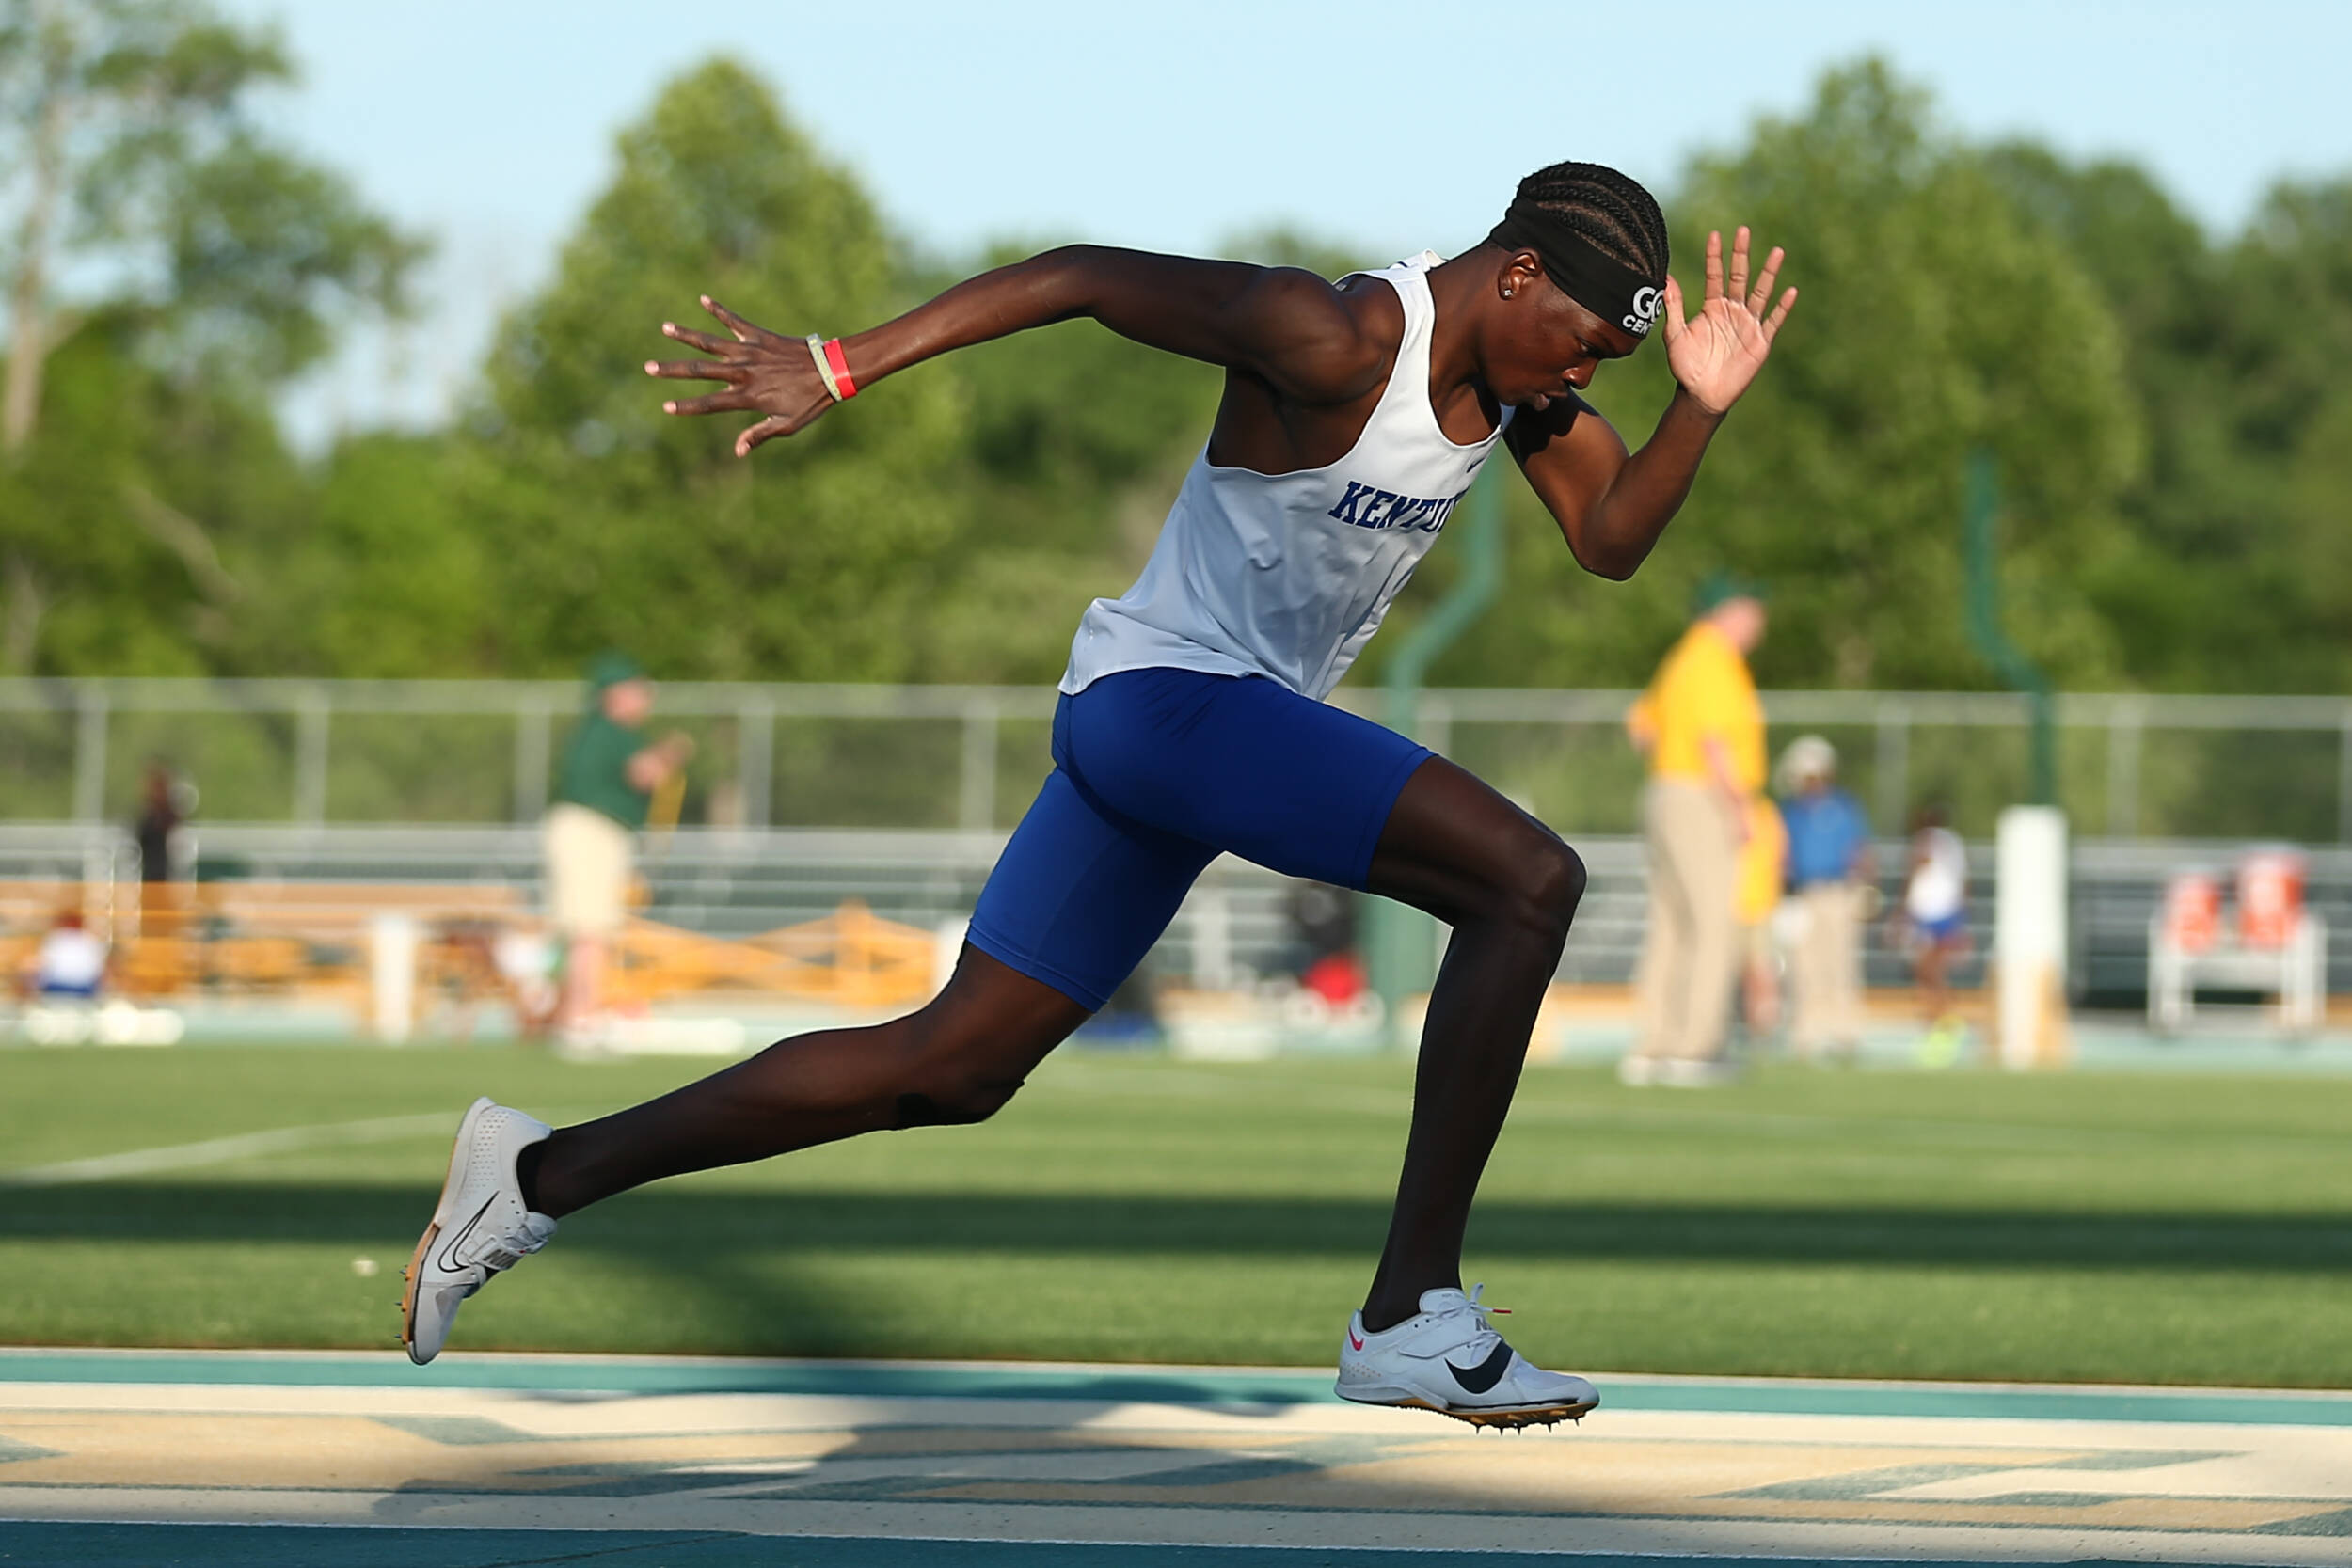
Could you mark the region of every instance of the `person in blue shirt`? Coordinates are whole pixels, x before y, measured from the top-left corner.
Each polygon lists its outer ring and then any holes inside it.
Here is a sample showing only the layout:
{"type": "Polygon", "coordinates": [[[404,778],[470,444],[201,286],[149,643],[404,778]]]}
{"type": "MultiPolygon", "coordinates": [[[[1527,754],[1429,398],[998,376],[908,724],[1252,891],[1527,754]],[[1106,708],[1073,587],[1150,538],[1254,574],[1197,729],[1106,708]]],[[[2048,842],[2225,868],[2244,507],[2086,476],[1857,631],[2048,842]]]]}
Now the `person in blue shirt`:
{"type": "Polygon", "coordinates": [[[1862,1033],[1861,938],[1873,888],[1873,862],[1867,818],[1858,800],[1836,784],[1836,753],[1827,739],[1808,734],[1790,744],[1780,764],[1785,791],[1779,804],[1787,832],[1787,875],[1800,914],[1793,969],[1795,1009],[1789,1038],[1799,1055],[1812,1060],[1833,1053],[1851,1057],[1858,1052],[1862,1033]]]}

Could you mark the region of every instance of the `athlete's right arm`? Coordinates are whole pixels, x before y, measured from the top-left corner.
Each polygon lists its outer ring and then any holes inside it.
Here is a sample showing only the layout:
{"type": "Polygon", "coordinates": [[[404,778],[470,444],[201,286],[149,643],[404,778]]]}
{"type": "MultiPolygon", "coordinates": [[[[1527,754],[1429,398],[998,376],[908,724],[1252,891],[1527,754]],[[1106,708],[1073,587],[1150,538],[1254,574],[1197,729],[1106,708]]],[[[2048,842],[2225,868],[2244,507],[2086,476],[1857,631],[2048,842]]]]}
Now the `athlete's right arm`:
{"type": "MultiPolygon", "coordinates": [[[[947,352],[1048,324],[1087,316],[1138,342],[1255,375],[1282,395],[1312,405],[1346,403],[1363,395],[1387,374],[1389,352],[1332,284],[1310,272],[1074,245],[978,275],[891,322],[841,341],[848,366],[857,388],[947,352]]],[[[682,415],[742,411],[762,414],[735,442],[739,456],[772,436],[794,434],[829,411],[833,402],[804,341],[761,329],[706,296],[702,303],[731,333],[731,339],[663,324],[664,335],[714,357],[646,364],[649,376],[724,381],[723,391],[664,403],[665,411],[682,415]]]]}

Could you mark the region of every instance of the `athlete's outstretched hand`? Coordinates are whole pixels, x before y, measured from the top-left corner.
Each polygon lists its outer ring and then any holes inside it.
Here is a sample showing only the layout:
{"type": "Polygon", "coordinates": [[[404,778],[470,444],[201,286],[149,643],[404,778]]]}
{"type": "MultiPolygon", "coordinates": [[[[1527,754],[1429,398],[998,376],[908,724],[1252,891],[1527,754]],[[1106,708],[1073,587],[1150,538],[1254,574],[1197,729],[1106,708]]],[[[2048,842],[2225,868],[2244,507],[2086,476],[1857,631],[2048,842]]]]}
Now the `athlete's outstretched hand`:
{"type": "Polygon", "coordinates": [[[1720,231],[1709,232],[1706,255],[1706,293],[1699,311],[1685,321],[1681,291],[1670,275],[1665,286],[1665,336],[1669,367],[1679,385],[1708,411],[1722,414],[1743,393],[1768,356],[1773,339],[1796,300],[1797,289],[1788,288],[1768,316],[1765,312],[1785,254],[1779,246],[1770,251],[1749,289],[1749,230],[1741,225],[1735,232],[1727,288],[1720,231]]]}
{"type": "Polygon", "coordinates": [[[677,361],[646,361],[645,373],[658,378],[722,381],[725,390],[663,403],[664,412],[680,416],[750,410],[765,416],[738,435],[734,451],[739,458],[771,436],[792,435],[805,428],[832,407],[834,400],[818,374],[805,340],[783,337],[756,326],[705,294],[699,302],[730,331],[731,340],[663,323],[663,335],[714,357],[677,361]]]}

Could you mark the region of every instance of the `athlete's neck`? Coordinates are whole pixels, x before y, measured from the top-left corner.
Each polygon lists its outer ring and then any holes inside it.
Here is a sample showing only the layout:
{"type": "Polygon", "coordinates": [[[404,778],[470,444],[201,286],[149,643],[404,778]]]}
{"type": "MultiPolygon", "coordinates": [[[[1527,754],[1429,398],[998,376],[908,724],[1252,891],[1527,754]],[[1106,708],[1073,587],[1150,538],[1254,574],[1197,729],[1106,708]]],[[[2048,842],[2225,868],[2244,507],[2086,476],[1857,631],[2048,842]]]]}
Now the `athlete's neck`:
{"type": "Polygon", "coordinates": [[[1430,270],[1428,279],[1434,312],[1430,351],[1430,404],[1443,425],[1448,410],[1465,397],[1474,397],[1488,428],[1500,419],[1500,404],[1489,385],[1481,352],[1483,319],[1494,278],[1490,247],[1483,245],[1430,270]]]}

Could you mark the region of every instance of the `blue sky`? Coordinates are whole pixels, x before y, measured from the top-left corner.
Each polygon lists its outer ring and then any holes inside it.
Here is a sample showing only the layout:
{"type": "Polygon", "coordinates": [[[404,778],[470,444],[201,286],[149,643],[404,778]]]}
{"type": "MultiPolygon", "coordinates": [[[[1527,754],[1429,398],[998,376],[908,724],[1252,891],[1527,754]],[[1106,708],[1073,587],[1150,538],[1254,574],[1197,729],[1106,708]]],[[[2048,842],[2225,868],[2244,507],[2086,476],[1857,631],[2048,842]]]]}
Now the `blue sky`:
{"type": "Polygon", "coordinates": [[[2276,178],[2352,168],[2344,64],[2352,58],[2352,2],[1976,0],[1964,7],[1782,0],[1778,5],[1317,4],[1206,0],[1154,7],[1065,3],[679,6],[594,0],[409,0],[389,7],[333,0],[225,0],[230,11],[282,22],[306,80],[270,112],[306,149],[349,173],[374,202],[439,240],[424,319],[394,335],[368,335],[296,400],[296,429],[435,417],[472,370],[499,309],[541,280],[559,242],[609,172],[612,131],[644,109],[663,77],[717,52],[737,56],[777,84],[794,116],[865,179],[901,229],[947,252],[996,236],[1078,237],[1189,251],[1277,220],[1389,251],[1455,248],[1483,233],[1526,168],[1561,157],[1593,158],[1665,183],[1694,149],[1735,141],[1754,116],[1800,106],[1822,67],[1876,49],[1934,90],[1947,121],[1971,134],[2031,133],[2074,154],[2122,153],[2147,164],[2210,227],[2234,228],[2276,178]]]}

